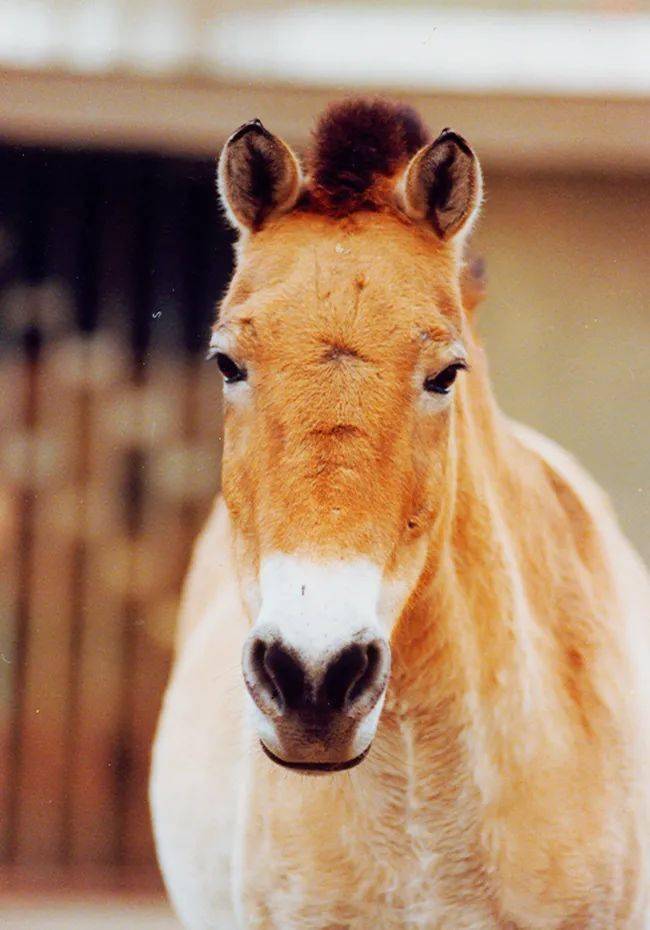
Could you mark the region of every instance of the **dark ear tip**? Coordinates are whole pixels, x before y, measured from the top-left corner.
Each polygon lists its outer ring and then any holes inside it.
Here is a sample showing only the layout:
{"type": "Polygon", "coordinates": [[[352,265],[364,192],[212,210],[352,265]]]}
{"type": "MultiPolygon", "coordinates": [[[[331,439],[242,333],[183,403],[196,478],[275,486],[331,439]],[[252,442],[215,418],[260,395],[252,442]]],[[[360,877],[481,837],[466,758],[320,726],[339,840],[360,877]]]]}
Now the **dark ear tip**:
{"type": "Polygon", "coordinates": [[[259,118],[254,118],[241,125],[233,134],[230,138],[230,143],[234,142],[251,132],[257,133],[268,137],[270,134],[266,129],[259,118]]]}
{"type": "Polygon", "coordinates": [[[462,136],[449,127],[447,127],[442,130],[437,138],[433,141],[433,146],[447,142],[454,142],[466,155],[471,156],[472,152],[470,146],[462,136]]]}

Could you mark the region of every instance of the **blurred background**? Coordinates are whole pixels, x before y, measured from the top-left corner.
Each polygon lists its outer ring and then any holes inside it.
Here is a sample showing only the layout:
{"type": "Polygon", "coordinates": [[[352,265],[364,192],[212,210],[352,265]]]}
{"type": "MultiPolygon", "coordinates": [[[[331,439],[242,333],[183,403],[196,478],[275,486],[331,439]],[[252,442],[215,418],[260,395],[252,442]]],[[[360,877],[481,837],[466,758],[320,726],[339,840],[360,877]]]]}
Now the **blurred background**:
{"type": "Polygon", "coordinates": [[[576,453],[610,492],[627,533],[650,560],[650,284],[648,238],[650,203],[650,6],[633,0],[516,2],[282,3],[275,0],[0,0],[0,923],[5,930],[176,926],[165,909],[152,844],[145,790],[151,740],[172,651],[174,612],[192,541],[220,484],[220,376],[202,360],[214,307],[230,276],[232,238],[216,205],[213,161],[227,134],[254,115],[303,151],[315,117],[327,102],[352,92],[383,93],[415,104],[435,132],[450,124],[473,142],[485,167],[487,198],[473,246],[486,260],[490,288],[480,316],[498,395],[505,410],[550,434],[576,453]]]}

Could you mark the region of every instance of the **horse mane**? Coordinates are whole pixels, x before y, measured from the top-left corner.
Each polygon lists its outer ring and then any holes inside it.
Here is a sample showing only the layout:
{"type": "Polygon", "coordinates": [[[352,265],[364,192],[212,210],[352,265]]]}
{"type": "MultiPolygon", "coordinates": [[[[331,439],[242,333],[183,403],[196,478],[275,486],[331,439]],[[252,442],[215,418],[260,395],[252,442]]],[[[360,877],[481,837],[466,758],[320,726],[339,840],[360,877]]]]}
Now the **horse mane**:
{"type": "Polygon", "coordinates": [[[408,106],[381,99],[352,98],[333,104],[322,114],[315,128],[312,148],[307,159],[310,173],[309,198],[311,208],[335,216],[343,216],[361,209],[377,209],[386,201],[384,180],[392,177],[430,138],[416,110],[408,106]]]}

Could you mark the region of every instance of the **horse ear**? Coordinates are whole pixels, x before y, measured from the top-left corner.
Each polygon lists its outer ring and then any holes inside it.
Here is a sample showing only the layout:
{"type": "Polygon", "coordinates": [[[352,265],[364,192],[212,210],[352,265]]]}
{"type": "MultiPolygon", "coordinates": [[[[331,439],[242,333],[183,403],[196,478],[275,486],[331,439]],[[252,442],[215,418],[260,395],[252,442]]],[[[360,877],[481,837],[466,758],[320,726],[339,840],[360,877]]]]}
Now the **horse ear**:
{"type": "Polygon", "coordinates": [[[218,188],[222,202],[230,220],[238,229],[257,230],[271,217],[290,210],[298,200],[302,187],[302,173],[298,160],[286,143],[269,132],[257,118],[241,126],[227,141],[220,156],[218,168],[218,188]]]}
{"type": "Polygon", "coordinates": [[[406,169],[401,182],[401,200],[404,211],[413,219],[429,221],[441,239],[449,240],[462,231],[466,234],[469,230],[480,206],[482,194],[482,176],[479,162],[469,145],[461,136],[449,129],[444,129],[437,139],[422,148],[414,155],[406,169]]]}

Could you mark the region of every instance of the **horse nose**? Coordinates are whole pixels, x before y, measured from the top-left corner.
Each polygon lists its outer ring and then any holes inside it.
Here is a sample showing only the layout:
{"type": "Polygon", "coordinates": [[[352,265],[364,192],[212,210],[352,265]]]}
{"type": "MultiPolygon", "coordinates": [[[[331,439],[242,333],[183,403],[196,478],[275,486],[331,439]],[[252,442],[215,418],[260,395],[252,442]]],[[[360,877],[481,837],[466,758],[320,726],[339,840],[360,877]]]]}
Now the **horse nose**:
{"type": "Polygon", "coordinates": [[[272,716],[277,716],[303,703],[308,682],[305,667],[296,653],[282,644],[279,640],[268,642],[260,637],[253,637],[245,646],[243,660],[243,669],[245,681],[251,696],[262,711],[272,716]]]}
{"type": "Polygon", "coordinates": [[[292,711],[306,711],[334,714],[340,713],[351,718],[361,718],[369,712],[379,699],[387,683],[390,666],[390,651],[387,642],[379,637],[364,636],[319,662],[304,662],[298,650],[287,645],[280,639],[269,640],[259,636],[252,636],[246,643],[242,662],[245,681],[253,700],[264,713],[273,717],[282,716],[292,711]]]}
{"type": "Polygon", "coordinates": [[[362,717],[370,711],[381,695],[387,683],[390,664],[390,653],[387,643],[382,638],[374,638],[366,642],[356,642],[343,648],[327,665],[319,692],[320,703],[330,710],[342,712],[351,717],[362,717]]]}

